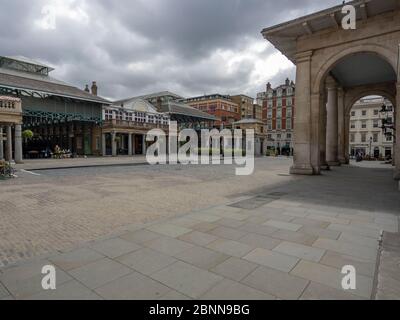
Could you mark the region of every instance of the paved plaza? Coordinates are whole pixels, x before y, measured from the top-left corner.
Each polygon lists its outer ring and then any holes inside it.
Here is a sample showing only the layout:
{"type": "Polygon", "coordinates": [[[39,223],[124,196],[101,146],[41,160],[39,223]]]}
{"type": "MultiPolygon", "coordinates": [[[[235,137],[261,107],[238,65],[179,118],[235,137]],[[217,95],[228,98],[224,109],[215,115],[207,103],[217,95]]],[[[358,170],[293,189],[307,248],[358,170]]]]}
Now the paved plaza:
{"type": "MultiPolygon", "coordinates": [[[[1,182],[0,257],[3,266],[0,270],[0,299],[278,299],[375,299],[375,279],[377,260],[381,254],[377,245],[383,230],[388,237],[396,237],[400,204],[399,192],[393,179],[391,167],[380,164],[366,167],[344,166],[324,172],[322,176],[298,177],[287,175],[292,159],[284,158],[258,158],[256,162],[255,175],[247,177],[236,177],[232,166],[126,166],[47,170],[20,172],[17,179],[1,182]],[[342,277],[341,268],[345,265],[354,265],[357,272],[357,290],[344,291],[341,286],[342,277]],[[44,291],[41,286],[43,265],[55,265],[57,272],[57,290],[44,291]]],[[[393,272],[398,272],[394,266],[384,280],[392,279],[393,272]]],[[[400,298],[394,294],[390,298],[400,298]]]]}

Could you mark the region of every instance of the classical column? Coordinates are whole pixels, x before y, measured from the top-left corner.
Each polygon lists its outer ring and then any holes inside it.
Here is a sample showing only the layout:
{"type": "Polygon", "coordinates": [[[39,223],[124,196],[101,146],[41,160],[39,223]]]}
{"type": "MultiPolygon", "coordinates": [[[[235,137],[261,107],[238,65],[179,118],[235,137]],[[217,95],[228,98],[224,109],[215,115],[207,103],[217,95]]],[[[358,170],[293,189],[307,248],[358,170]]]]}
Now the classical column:
{"type": "Polygon", "coordinates": [[[3,160],[4,158],[4,150],[3,135],[3,129],[0,125],[0,160],[3,160]]]}
{"type": "Polygon", "coordinates": [[[106,134],[104,133],[102,133],[102,155],[104,156],[108,155],[106,153],[106,134]]]}
{"type": "Polygon", "coordinates": [[[338,88],[338,160],[340,164],[344,164],[346,163],[345,152],[345,145],[346,147],[345,138],[345,114],[344,95],[344,91],[342,87],[338,88]]]}
{"type": "Polygon", "coordinates": [[[15,145],[15,149],[14,153],[15,157],[15,162],[18,163],[22,163],[23,156],[22,153],[23,153],[22,146],[22,128],[20,124],[16,124],[15,127],[15,133],[14,137],[15,145]]]}
{"type": "Polygon", "coordinates": [[[345,164],[349,164],[350,162],[350,116],[347,112],[345,115],[345,120],[344,118],[345,124],[344,123],[345,128],[345,164]]]}
{"type": "Polygon", "coordinates": [[[145,155],[147,150],[146,143],[146,134],[143,134],[142,139],[142,154],[145,155]]]}
{"type": "Polygon", "coordinates": [[[135,137],[135,134],[132,134],[132,154],[135,155],[136,155],[136,150],[135,139],[136,141],[135,137]]]}
{"type": "Polygon", "coordinates": [[[321,101],[320,120],[320,141],[319,139],[320,145],[320,162],[321,170],[329,170],[330,168],[326,161],[326,128],[327,122],[326,101],[326,94],[323,94],[322,97],[321,101]]]}
{"type": "Polygon", "coordinates": [[[12,150],[13,146],[12,145],[12,129],[11,125],[8,125],[7,128],[7,132],[6,149],[6,153],[5,157],[7,161],[11,161],[12,159],[12,150]]]}
{"type": "Polygon", "coordinates": [[[290,170],[290,174],[301,174],[312,175],[314,172],[311,162],[311,101],[311,59],[312,51],[296,55],[297,70],[296,73],[296,113],[294,123],[294,164],[290,170]]]}
{"type": "Polygon", "coordinates": [[[326,83],[328,96],[327,101],[327,132],[326,137],[327,141],[326,152],[326,157],[328,165],[332,166],[336,166],[340,164],[338,160],[338,97],[338,93],[336,81],[332,77],[328,76],[326,83]]]}
{"type": "Polygon", "coordinates": [[[128,133],[128,155],[131,156],[132,156],[132,134],[130,133],[128,133]]]}
{"type": "Polygon", "coordinates": [[[116,133],[113,131],[111,134],[112,151],[112,155],[113,157],[117,156],[117,146],[116,137],[116,133]]]}

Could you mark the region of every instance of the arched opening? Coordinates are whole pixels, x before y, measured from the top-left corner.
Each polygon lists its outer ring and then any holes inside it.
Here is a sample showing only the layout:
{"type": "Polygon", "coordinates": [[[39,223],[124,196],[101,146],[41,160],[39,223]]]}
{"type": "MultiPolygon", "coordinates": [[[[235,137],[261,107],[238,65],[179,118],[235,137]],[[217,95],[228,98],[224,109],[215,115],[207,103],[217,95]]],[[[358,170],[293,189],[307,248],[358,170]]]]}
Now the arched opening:
{"type": "Polygon", "coordinates": [[[350,159],[357,162],[364,161],[384,161],[388,164],[391,164],[394,152],[394,107],[392,102],[388,99],[382,96],[373,96],[369,95],[358,99],[352,106],[347,116],[349,117],[349,133],[348,150],[350,159]]]}

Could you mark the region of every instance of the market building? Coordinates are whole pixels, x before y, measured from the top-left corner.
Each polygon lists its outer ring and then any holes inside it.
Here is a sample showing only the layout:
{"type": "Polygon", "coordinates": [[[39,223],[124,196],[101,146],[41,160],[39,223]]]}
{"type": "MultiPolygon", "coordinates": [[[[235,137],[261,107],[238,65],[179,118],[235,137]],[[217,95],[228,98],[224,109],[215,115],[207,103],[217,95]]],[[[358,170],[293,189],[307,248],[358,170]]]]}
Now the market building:
{"type": "Polygon", "coordinates": [[[254,138],[255,138],[254,142],[255,156],[258,156],[265,155],[267,144],[266,145],[267,140],[266,138],[267,136],[265,132],[264,125],[263,121],[257,119],[251,118],[247,118],[233,123],[234,129],[249,130],[254,130],[254,138]]]}
{"type": "MultiPolygon", "coordinates": [[[[19,99],[22,117],[22,122],[12,127],[12,135],[16,136],[18,142],[21,131],[28,129],[34,133],[33,139],[24,139],[22,151],[23,157],[30,158],[49,157],[54,151],[57,146],[72,156],[77,155],[101,155],[101,133],[102,111],[103,106],[111,103],[97,95],[97,84],[93,81],[91,94],[87,86],[85,91],[51,77],[50,74],[54,69],[46,65],[24,57],[1,57],[0,59],[0,95],[19,99]]],[[[19,153],[14,151],[14,155],[17,161],[21,161],[19,153]]],[[[16,105],[19,108],[19,101],[16,105]]]]}

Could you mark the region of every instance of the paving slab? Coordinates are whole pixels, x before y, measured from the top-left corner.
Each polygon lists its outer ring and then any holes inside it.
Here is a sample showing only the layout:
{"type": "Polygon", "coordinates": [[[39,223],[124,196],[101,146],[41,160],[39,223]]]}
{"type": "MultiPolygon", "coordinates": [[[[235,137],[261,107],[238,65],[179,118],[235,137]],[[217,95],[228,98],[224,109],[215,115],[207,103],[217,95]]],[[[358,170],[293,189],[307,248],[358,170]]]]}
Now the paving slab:
{"type": "Polygon", "coordinates": [[[296,218],[291,221],[293,223],[298,224],[304,226],[314,227],[321,228],[326,228],[329,224],[329,222],[324,221],[320,221],[310,218],[312,217],[307,217],[305,218],[296,218]]]}
{"type": "Polygon", "coordinates": [[[270,237],[291,242],[293,242],[306,245],[311,245],[317,240],[317,236],[307,234],[299,232],[295,232],[287,230],[277,230],[269,235],[270,237]]]}
{"type": "Polygon", "coordinates": [[[312,245],[315,247],[328,250],[333,251],[347,255],[353,256],[357,257],[371,260],[375,260],[377,255],[377,248],[373,248],[344,241],[337,240],[325,239],[320,238],[312,245]]]}
{"type": "Polygon", "coordinates": [[[222,238],[232,240],[237,240],[246,235],[248,233],[237,229],[221,226],[222,227],[218,227],[208,232],[208,233],[213,235],[219,238],[222,238]]]}
{"type": "Polygon", "coordinates": [[[123,277],[122,277],[94,290],[96,293],[105,299],[110,300],[153,300],[158,299],[169,292],[171,289],[164,285],[148,277],[136,272],[123,277]]]}
{"type": "Polygon", "coordinates": [[[166,237],[162,237],[146,242],[142,244],[147,247],[168,255],[172,256],[179,253],[189,249],[193,247],[195,245],[190,244],[190,243],[179,240],[172,238],[166,237]]]}
{"type": "Polygon", "coordinates": [[[316,214],[308,214],[306,218],[314,220],[321,221],[329,223],[343,224],[348,225],[350,222],[350,220],[326,215],[316,214]]]}
{"type": "Polygon", "coordinates": [[[147,227],[147,230],[167,236],[174,238],[183,235],[192,231],[192,229],[187,228],[172,224],[168,223],[163,223],[161,224],[155,224],[151,226],[147,227]]]}
{"type": "Polygon", "coordinates": [[[222,253],[198,246],[189,249],[185,251],[179,253],[175,255],[176,258],[183,261],[191,264],[200,268],[207,270],[214,267],[227,259],[231,256],[222,253]]]}
{"type": "Polygon", "coordinates": [[[10,293],[0,282],[0,299],[4,298],[10,295],[10,293]]]}
{"type": "MultiPolygon", "coordinates": [[[[217,221],[217,223],[220,225],[227,227],[233,228],[237,228],[243,225],[245,222],[229,218],[222,218],[217,221]]],[[[245,221],[250,221],[251,218],[250,218],[245,221]]]]}
{"type": "Polygon", "coordinates": [[[177,262],[169,266],[152,275],[152,278],[164,284],[169,287],[190,297],[198,299],[224,278],[217,275],[183,262],[177,262]]]}
{"type": "Polygon", "coordinates": [[[133,242],[139,244],[156,239],[161,237],[162,236],[158,233],[152,232],[148,230],[144,229],[136,231],[126,233],[120,236],[122,239],[133,242]]]}
{"type": "Polygon", "coordinates": [[[336,268],[340,270],[346,265],[351,265],[355,267],[357,273],[373,278],[375,273],[376,261],[372,260],[364,259],[339,253],[333,251],[327,250],[325,254],[320,261],[320,263],[329,266],[336,268]]]}
{"type": "Polygon", "coordinates": [[[263,235],[269,235],[278,230],[279,229],[271,226],[262,225],[250,222],[248,222],[238,228],[238,230],[244,231],[249,233],[253,233],[263,235]]]}
{"type": "MultiPolygon", "coordinates": [[[[290,274],[309,280],[331,287],[336,289],[343,290],[341,284],[342,280],[344,276],[341,272],[341,270],[323,265],[318,263],[302,260],[296,266],[291,272],[290,274]]],[[[371,297],[373,284],[373,279],[359,274],[356,274],[356,290],[344,290],[345,292],[349,293],[368,299],[371,297]]]]}
{"type": "Polygon", "coordinates": [[[353,243],[359,245],[365,246],[377,249],[379,244],[378,239],[374,239],[369,237],[365,237],[360,235],[347,233],[348,232],[342,232],[338,240],[353,243]]]}
{"type": "Polygon", "coordinates": [[[119,257],[115,260],[141,273],[146,275],[150,275],[177,261],[176,259],[168,255],[159,252],[149,248],[144,248],[133,252],[119,257]]]}
{"type": "Polygon", "coordinates": [[[71,280],[59,286],[58,286],[56,290],[50,290],[42,291],[26,298],[30,300],[101,300],[102,298],[94,292],[86,287],[82,284],[75,280],[71,280]]]}
{"type": "Polygon", "coordinates": [[[236,257],[232,257],[219,264],[210,270],[211,271],[231,280],[239,281],[248,275],[258,267],[258,264],[253,263],[236,257]]]}
{"type": "Polygon", "coordinates": [[[290,272],[299,260],[298,258],[284,254],[260,248],[257,248],[252,251],[243,257],[243,259],[260,264],[261,265],[265,266],[282,271],[286,272],[290,272]]]}
{"type": "Polygon", "coordinates": [[[279,229],[287,230],[292,231],[298,231],[302,226],[303,225],[293,223],[275,220],[273,220],[271,219],[264,223],[263,224],[263,225],[273,227],[279,229]]]}
{"type": "Polygon", "coordinates": [[[330,287],[314,282],[310,282],[303,294],[301,295],[300,300],[363,300],[364,298],[354,295],[343,290],[333,289],[335,288],[330,287]]]}
{"type": "Polygon", "coordinates": [[[80,267],[105,257],[104,255],[97,252],[91,249],[87,248],[81,248],[62,254],[53,256],[48,259],[62,269],[67,271],[73,269],[80,267]]]}
{"type": "Polygon", "coordinates": [[[299,258],[302,259],[316,262],[320,261],[320,260],[325,253],[325,250],[299,244],[285,241],[283,241],[277,246],[272,250],[278,252],[291,256],[294,256],[299,258]]]}
{"type": "Polygon", "coordinates": [[[265,236],[259,234],[249,233],[243,237],[238,240],[239,242],[244,243],[251,246],[259,248],[269,249],[269,250],[274,248],[283,241],[266,236],[265,236]]]}
{"type": "Polygon", "coordinates": [[[183,235],[178,238],[180,240],[188,242],[197,245],[201,246],[205,246],[210,243],[218,239],[219,238],[210,234],[198,231],[193,231],[191,232],[183,235]]]}
{"type": "Polygon", "coordinates": [[[321,238],[325,238],[329,239],[336,240],[338,239],[341,233],[342,232],[327,229],[309,226],[305,226],[303,227],[297,232],[321,238]]]}
{"type": "Polygon", "coordinates": [[[141,248],[141,246],[129,241],[119,238],[113,238],[108,240],[98,241],[93,244],[94,245],[89,246],[94,250],[110,258],[115,258],[122,255],[127,253],[132,252],[141,248]]]}
{"type": "Polygon", "coordinates": [[[270,294],[260,291],[240,283],[229,279],[224,279],[206,293],[200,297],[204,300],[226,300],[230,301],[239,300],[275,300],[275,297],[270,294]]]}
{"type": "Polygon", "coordinates": [[[257,289],[261,291],[266,292],[275,296],[281,299],[290,299],[288,300],[298,299],[308,284],[307,280],[288,274],[288,273],[273,269],[264,267],[259,267],[244,279],[241,282],[249,286],[257,289]]]}
{"type": "Polygon", "coordinates": [[[348,225],[338,224],[333,223],[328,226],[328,229],[343,232],[352,233],[364,236],[370,237],[374,239],[378,239],[380,232],[379,230],[365,228],[357,226],[352,225],[348,225]]]}
{"type": "Polygon", "coordinates": [[[228,255],[238,257],[238,258],[242,257],[255,248],[246,244],[231,240],[221,239],[219,239],[215,241],[206,246],[213,250],[221,252],[228,255]]]}

